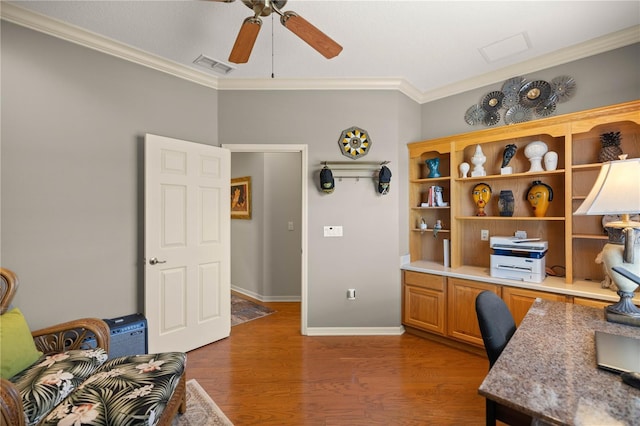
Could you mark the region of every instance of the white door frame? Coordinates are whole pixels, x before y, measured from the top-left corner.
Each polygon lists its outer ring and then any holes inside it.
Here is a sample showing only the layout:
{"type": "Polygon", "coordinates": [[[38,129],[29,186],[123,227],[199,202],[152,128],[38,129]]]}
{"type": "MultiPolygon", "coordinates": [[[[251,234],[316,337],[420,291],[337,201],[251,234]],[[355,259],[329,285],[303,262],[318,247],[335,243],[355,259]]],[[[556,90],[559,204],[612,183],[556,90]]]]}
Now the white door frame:
{"type": "Polygon", "coordinates": [[[308,265],[308,194],[308,146],[303,144],[222,144],[221,147],[228,149],[232,153],[236,152],[253,153],[301,153],[301,185],[302,189],[301,197],[302,201],[301,210],[301,297],[301,335],[307,335],[307,308],[308,286],[308,275],[307,271],[308,265]]]}

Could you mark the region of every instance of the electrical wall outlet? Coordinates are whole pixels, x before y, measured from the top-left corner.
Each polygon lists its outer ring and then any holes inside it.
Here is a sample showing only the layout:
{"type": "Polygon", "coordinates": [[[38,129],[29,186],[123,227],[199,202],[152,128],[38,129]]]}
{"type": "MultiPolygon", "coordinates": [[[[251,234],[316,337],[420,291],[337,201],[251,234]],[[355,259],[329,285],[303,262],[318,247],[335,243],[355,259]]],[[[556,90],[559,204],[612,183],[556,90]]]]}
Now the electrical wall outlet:
{"type": "Polygon", "coordinates": [[[481,240],[484,241],[488,241],[489,239],[489,230],[481,230],[481,240]]]}

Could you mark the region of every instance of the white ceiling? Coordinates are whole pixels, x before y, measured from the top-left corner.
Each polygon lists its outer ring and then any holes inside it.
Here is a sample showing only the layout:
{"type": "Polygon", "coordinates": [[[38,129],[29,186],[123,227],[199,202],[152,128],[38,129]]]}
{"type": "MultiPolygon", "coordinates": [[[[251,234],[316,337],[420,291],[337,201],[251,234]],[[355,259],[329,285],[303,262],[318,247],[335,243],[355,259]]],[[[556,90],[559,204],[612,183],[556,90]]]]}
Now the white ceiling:
{"type": "MultiPolygon", "coordinates": [[[[196,0],[166,1],[121,1],[18,1],[4,2],[34,11],[101,35],[142,51],[209,75],[212,79],[235,88],[257,81],[264,85],[277,84],[302,87],[330,79],[337,88],[340,84],[365,88],[395,84],[418,100],[426,101],[495,82],[640,41],[640,1],[454,1],[290,0],[282,10],[294,10],[343,46],[344,50],[335,58],[327,60],[279,23],[278,16],[263,17],[263,25],[248,64],[233,65],[236,69],[225,76],[192,64],[202,54],[226,63],[242,20],[253,13],[240,0],[230,3],[196,0]],[[487,52],[494,56],[502,56],[489,61],[485,57],[487,52]],[[527,51],[518,51],[528,44],[527,51]]],[[[3,19],[15,22],[20,20],[11,18],[3,11],[3,19]]]]}

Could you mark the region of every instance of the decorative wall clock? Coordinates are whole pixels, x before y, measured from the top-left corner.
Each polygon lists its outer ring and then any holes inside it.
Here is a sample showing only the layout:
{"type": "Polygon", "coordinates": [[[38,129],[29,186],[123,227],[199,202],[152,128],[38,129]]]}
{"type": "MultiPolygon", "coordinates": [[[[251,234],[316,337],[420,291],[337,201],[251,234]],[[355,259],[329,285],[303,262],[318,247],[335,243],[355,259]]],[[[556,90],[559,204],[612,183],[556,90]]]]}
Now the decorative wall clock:
{"type": "Polygon", "coordinates": [[[354,126],[342,132],[339,142],[341,153],[345,156],[354,160],[365,156],[370,150],[372,143],[366,130],[354,126]]]}

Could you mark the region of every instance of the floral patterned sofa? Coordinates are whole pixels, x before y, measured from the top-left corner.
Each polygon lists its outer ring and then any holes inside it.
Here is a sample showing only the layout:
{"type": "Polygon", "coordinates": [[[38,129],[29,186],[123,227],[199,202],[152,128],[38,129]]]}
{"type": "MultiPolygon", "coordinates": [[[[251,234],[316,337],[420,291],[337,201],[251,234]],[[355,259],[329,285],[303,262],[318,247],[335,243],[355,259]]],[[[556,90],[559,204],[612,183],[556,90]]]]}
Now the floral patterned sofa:
{"type": "Polygon", "coordinates": [[[18,285],[18,278],[9,270],[0,267],[0,370],[2,374],[0,390],[0,426],[45,425],[75,426],[84,424],[129,426],[138,425],[170,425],[176,414],[186,411],[186,387],[184,371],[186,363],[186,353],[172,352],[121,357],[108,360],[110,328],[102,320],[91,318],[77,320],[33,332],[29,331],[27,324],[18,308],[9,308],[18,285]],[[87,341],[95,341],[96,347],[88,347],[87,341]]]}

